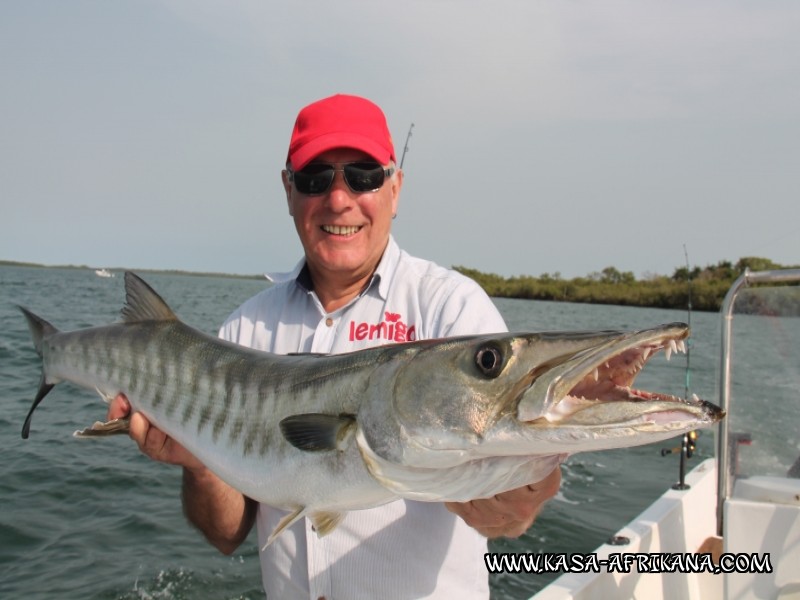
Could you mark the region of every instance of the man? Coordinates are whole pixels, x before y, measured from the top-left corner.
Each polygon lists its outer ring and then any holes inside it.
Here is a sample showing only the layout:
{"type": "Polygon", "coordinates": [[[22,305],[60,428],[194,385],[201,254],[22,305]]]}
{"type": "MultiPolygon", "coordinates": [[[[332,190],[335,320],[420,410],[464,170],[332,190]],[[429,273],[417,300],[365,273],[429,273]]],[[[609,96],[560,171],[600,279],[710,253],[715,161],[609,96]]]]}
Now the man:
{"type": "MultiPolygon", "coordinates": [[[[337,94],[301,109],[293,131],[283,177],[288,206],[304,250],[304,257],[292,273],[273,277],[274,284],[239,307],[222,326],[221,337],[246,346],[277,353],[303,352],[336,353],[399,341],[505,331],[505,324],[489,298],[472,280],[401,251],[390,234],[404,177],[397,167],[391,138],[382,109],[366,99],[337,94]]],[[[482,561],[487,537],[519,536],[530,526],[542,504],[556,493],[561,480],[556,458],[553,473],[543,481],[484,500],[442,504],[399,500],[377,508],[351,512],[331,534],[319,539],[306,519],[292,525],[261,553],[263,584],[270,599],[367,598],[488,598],[488,577],[482,561]]],[[[213,475],[194,457],[137,413],[132,416],[130,435],[149,458],[183,466],[183,505],[187,516],[221,552],[233,553],[256,522],[261,546],[286,512],[249,500],[213,475]]],[[[117,418],[130,411],[126,400],[120,396],[112,403],[108,418],[117,418]]]]}

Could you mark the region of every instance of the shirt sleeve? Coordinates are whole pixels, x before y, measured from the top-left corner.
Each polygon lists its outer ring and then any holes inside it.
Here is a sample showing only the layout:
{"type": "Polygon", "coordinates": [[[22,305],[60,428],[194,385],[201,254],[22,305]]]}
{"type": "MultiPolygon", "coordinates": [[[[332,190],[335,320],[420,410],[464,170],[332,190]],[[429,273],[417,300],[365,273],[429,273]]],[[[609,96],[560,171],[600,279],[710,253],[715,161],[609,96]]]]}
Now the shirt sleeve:
{"type": "Polygon", "coordinates": [[[226,341],[238,343],[238,336],[240,313],[239,309],[229,316],[219,329],[218,333],[218,337],[226,341]]]}
{"type": "Polygon", "coordinates": [[[464,277],[449,295],[444,300],[439,311],[434,337],[452,337],[457,336],[508,332],[507,327],[495,304],[478,284],[472,280],[464,277]]]}

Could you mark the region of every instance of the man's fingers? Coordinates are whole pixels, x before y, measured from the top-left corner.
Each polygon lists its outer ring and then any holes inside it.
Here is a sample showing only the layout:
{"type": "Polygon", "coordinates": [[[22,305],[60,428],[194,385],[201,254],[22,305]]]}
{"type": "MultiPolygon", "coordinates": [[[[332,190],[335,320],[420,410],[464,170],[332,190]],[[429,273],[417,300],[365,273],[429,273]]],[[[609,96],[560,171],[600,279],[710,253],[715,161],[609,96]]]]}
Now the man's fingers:
{"type": "Polygon", "coordinates": [[[130,413],[130,405],[126,397],[122,394],[119,394],[110,402],[107,413],[107,420],[112,420],[125,417],[130,413]]]}
{"type": "Polygon", "coordinates": [[[151,428],[149,421],[140,413],[136,412],[131,415],[130,424],[129,435],[137,444],[142,452],[149,453],[146,451],[147,445],[147,440],[148,434],[151,428]]]}
{"type": "Polygon", "coordinates": [[[446,508],[459,516],[468,524],[484,535],[491,538],[500,536],[517,537],[523,534],[532,524],[546,502],[556,494],[561,482],[561,468],[556,468],[547,477],[536,483],[496,495],[492,498],[475,500],[464,503],[446,503],[446,508]]]}

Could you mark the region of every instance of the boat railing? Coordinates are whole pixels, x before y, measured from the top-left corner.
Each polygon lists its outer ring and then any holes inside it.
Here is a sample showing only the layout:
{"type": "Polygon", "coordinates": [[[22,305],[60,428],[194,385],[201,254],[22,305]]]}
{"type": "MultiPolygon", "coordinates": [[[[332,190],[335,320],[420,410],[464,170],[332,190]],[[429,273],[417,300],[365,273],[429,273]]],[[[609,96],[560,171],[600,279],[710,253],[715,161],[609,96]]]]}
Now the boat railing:
{"type": "MultiPolygon", "coordinates": [[[[733,310],[736,299],[741,289],[751,284],[768,283],[785,283],[800,282],[800,269],[783,269],[751,272],[748,268],[732,285],[724,298],[721,310],[721,353],[720,376],[720,407],[730,415],[731,381],[731,365],[733,310]]],[[[718,476],[717,513],[717,533],[721,536],[723,532],[723,509],[725,501],[730,496],[733,485],[735,463],[729,429],[724,420],[720,425],[717,440],[718,476]]]]}

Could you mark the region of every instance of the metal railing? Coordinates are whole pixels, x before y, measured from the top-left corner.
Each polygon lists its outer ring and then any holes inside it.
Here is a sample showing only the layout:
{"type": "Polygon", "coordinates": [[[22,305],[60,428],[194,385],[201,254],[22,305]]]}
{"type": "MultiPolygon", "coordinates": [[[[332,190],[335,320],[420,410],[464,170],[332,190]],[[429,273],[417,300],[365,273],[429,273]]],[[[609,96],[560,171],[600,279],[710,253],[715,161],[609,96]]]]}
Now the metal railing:
{"type": "MultiPolygon", "coordinates": [[[[731,379],[731,360],[733,309],[736,298],[741,288],[753,283],[777,283],[800,282],[800,269],[787,269],[752,272],[748,269],[733,283],[725,297],[720,311],[722,320],[721,333],[720,396],[720,406],[728,415],[730,411],[731,379]]],[[[731,494],[734,479],[732,457],[727,420],[720,423],[717,443],[718,473],[717,517],[717,534],[721,536],[723,532],[723,506],[725,501],[731,494]]]]}

